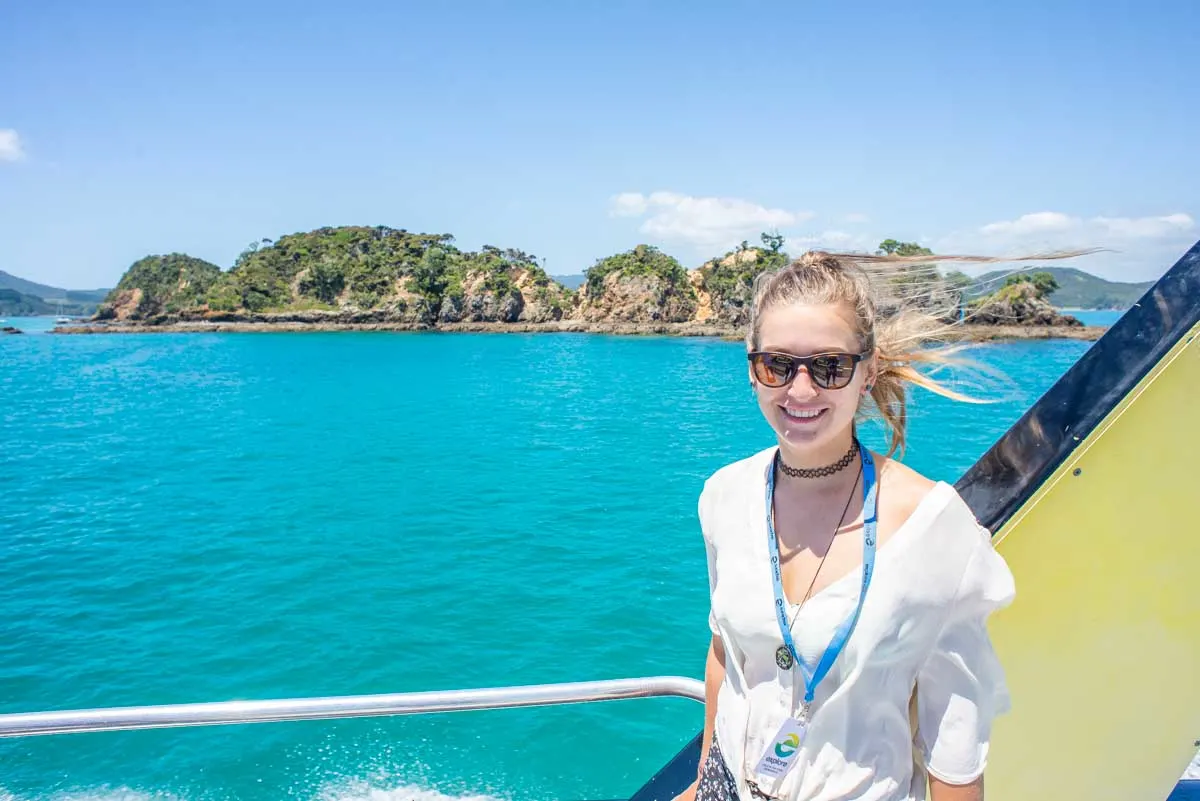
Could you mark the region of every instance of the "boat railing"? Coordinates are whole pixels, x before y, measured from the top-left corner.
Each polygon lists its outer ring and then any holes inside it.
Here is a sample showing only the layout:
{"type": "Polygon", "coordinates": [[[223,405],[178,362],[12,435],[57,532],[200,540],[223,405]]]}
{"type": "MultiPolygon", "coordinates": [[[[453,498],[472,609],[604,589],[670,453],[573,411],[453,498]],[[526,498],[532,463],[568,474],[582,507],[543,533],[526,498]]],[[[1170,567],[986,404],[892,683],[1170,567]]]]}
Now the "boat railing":
{"type": "MultiPolygon", "coordinates": [[[[0,738],[93,732],[436,713],[544,706],[659,697],[678,697],[704,702],[704,683],[696,679],[674,676],[652,677],[455,690],[363,695],[137,706],[0,714],[0,738]]],[[[634,801],[655,801],[672,798],[694,777],[700,745],[699,734],[633,796],[634,801]]],[[[1200,781],[1181,781],[1167,801],[1200,801],[1200,781]]]]}
{"type": "Polygon", "coordinates": [[[680,697],[704,702],[704,683],[696,679],[674,676],[650,677],[473,689],[263,700],[247,700],[0,714],[0,736],[5,738],[58,734],[326,719],[419,714],[557,705],[657,697],[680,697]]]}

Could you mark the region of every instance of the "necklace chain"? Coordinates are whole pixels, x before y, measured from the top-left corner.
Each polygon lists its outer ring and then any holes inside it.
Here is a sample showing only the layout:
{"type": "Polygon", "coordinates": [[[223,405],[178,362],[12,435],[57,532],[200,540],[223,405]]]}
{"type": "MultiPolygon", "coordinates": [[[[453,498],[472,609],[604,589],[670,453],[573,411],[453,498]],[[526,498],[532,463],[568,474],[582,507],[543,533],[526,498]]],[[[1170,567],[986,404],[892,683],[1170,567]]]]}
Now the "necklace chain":
{"type": "MultiPolygon", "coordinates": [[[[830,542],[825,551],[812,578],[805,594],[793,615],[791,622],[793,625],[802,608],[809,598],[819,575],[832,548],[832,543],[841,527],[848,511],[858,485],[861,474],[861,469],[851,488],[844,508],[832,533],[830,542]]],[[[779,557],[782,563],[783,557],[781,551],[779,557]]]]}
{"type": "Polygon", "coordinates": [[[846,468],[854,459],[859,449],[858,442],[853,438],[850,447],[844,456],[832,464],[814,468],[797,468],[788,466],[782,459],[782,454],[779,455],[778,464],[780,470],[791,477],[804,478],[814,478],[832,475],[846,468]]]}

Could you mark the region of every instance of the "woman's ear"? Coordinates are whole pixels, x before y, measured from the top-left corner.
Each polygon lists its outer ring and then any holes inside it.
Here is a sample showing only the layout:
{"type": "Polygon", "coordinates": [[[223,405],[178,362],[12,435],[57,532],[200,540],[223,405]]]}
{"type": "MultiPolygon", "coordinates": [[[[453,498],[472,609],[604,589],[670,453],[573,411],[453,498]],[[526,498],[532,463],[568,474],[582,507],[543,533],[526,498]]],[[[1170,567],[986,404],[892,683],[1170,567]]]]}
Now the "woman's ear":
{"type": "Polygon", "coordinates": [[[878,364],[877,351],[875,351],[865,360],[866,374],[866,379],[864,383],[863,390],[864,395],[869,394],[872,388],[876,385],[878,377],[878,364]]]}

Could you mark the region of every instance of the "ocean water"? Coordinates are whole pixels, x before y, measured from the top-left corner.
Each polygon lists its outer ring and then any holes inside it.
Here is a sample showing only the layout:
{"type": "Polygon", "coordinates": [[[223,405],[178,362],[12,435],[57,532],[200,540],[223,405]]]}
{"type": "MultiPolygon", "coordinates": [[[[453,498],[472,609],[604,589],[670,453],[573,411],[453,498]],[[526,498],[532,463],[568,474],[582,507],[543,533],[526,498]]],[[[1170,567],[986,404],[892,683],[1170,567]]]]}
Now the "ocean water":
{"type": "Polygon", "coordinates": [[[1063,309],[1062,313],[1076,318],[1086,325],[1093,326],[1112,326],[1125,312],[1117,310],[1075,310],[1063,309]]]}
{"type": "MultiPolygon", "coordinates": [[[[706,642],[706,570],[694,512],[701,481],[717,467],[771,444],[748,387],[740,346],[713,340],[566,335],[330,334],[51,336],[48,321],[9,321],[32,333],[0,338],[0,712],[464,688],[670,674],[702,677],[706,642]]],[[[626,798],[702,726],[702,705],[684,699],[660,699],[537,709],[59,736],[0,741],[0,800],[348,800],[626,798]]],[[[1007,375],[978,388],[999,400],[986,407],[957,404],[917,391],[907,462],[935,478],[953,481],[1091,344],[1055,341],[981,346],[970,355],[1007,375]]]]}

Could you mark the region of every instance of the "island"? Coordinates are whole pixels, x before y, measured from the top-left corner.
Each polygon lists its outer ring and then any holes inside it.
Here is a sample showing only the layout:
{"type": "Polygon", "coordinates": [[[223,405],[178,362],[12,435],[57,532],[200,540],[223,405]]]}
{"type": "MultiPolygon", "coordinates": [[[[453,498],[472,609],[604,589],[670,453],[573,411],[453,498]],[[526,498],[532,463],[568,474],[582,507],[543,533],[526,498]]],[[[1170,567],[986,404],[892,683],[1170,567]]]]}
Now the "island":
{"type": "MultiPolygon", "coordinates": [[[[562,332],[740,337],[748,320],[755,276],[790,262],[781,235],[764,233],[758,246],[746,242],[690,270],[664,251],[646,244],[597,260],[574,289],[549,277],[536,257],[518,249],[485,246],[477,251],[459,249],[450,234],[413,233],[384,226],[325,227],[256,242],[245,249],[229,270],[185,254],[150,255],[133,263],[84,324],[57,326],[56,334],[167,331],[330,331],[336,330],[562,332]]],[[[1096,339],[1103,331],[1057,311],[1049,299],[1060,284],[1046,271],[1010,273],[997,287],[928,265],[910,264],[899,267],[884,282],[881,313],[887,313],[905,297],[947,321],[947,338],[983,340],[1025,338],[1096,339]]],[[[881,243],[879,252],[908,256],[933,255],[921,246],[889,239],[881,243]]]]}

